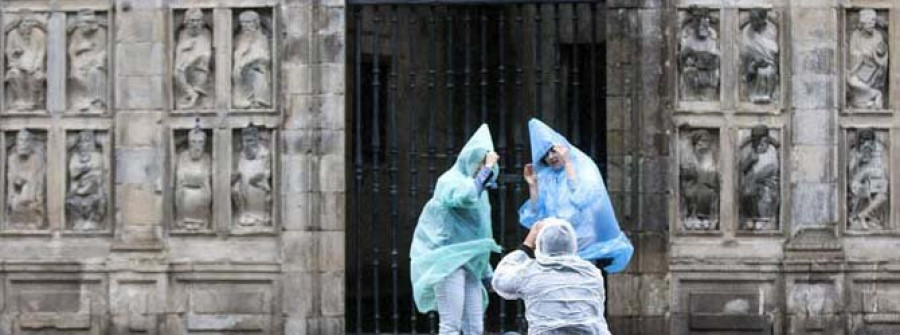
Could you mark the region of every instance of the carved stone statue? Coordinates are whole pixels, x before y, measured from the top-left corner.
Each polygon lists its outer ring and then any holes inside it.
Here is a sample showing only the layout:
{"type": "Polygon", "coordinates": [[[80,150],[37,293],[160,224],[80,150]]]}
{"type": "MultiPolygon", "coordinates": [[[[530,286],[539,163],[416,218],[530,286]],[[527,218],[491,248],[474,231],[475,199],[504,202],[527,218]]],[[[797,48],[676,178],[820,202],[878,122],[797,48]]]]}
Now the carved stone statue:
{"type": "Polygon", "coordinates": [[[749,101],[756,104],[768,104],[773,102],[775,90],[778,85],[778,57],[779,51],[777,26],[768,19],[768,9],[751,9],[750,14],[750,20],[742,29],[742,37],[740,43],[740,52],[742,77],[747,88],[749,101]]]}
{"type": "Polygon", "coordinates": [[[66,198],[67,215],[73,230],[92,230],[101,229],[106,217],[108,200],[106,189],[105,170],[101,151],[96,140],[94,130],[83,130],[78,134],[78,138],[68,163],[68,188],[66,198]]]}
{"type": "Polygon", "coordinates": [[[174,81],[176,85],[176,104],[179,109],[201,108],[210,107],[212,102],[210,82],[213,77],[211,72],[212,64],[212,33],[205,20],[202,10],[195,8],[190,8],[185,13],[183,28],[179,30],[175,48],[174,81]]]}
{"type": "Polygon", "coordinates": [[[272,194],[271,177],[272,173],[270,151],[261,141],[259,131],[256,127],[251,124],[241,132],[241,149],[237,154],[238,158],[235,171],[232,177],[232,195],[238,225],[247,227],[266,226],[271,224],[272,194]]]}
{"type": "Polygon", "coordinates": [[[15,143],[8,156],[7,165],[7,193],[6,208],[8,227],[15,229],[42,229],[46,220],[45,186],[46,176],[46,161],[44,145],[33,133],[26,129],[22,129],[17,132],[15,143]]]}
{"type": "Polygon", "coordinates": [[[689,133],[689,139],[688,147],[684,149],[680,161],[680,185],[683,205],[682,212],[684,228],[690,230],[705,230],[716,229],[718,218],[719,181],[716,157],[714,156],[713,137],[707,129],[696,129],[689,133]]]}
{"type": "Polygon", "coordinates": [[[769,135],[769,130],[765,125],[752,128],[750,138],[741,144],[739,165],[740,177],[740,192],[741,216],[743,223],[743,228],[749,230],[772,229],[777,228],[777,216],[779,211],[780,197],[780,162],[778,150],[780,145],[777,140],[769,135]]]}
{"type": "Polygon", "coordinates": [[[240,31],[237,35],[234,42],[233,71],[232,75],[233,85],[233,103],[235,108],[246,109],[258,109],[271,107],[271,53],[268,36],[264,33],[258,13],[252,10],[247,10],[240,13],[239,17],[240,31]]]}
{"type": "Polygon", "coordinates": [[[72,109],[82,112],[102,112],[107,105],[107,31],[105,23],[101,22],[92,10],[81,10],[77,14],[73,23],[69,28],[68,56],[69,60],[69,86],[68,95],[72,109]]]}
{"type": "Polygon", "coordinates": [[[689,17],[681,30],[679,57],[681,76],[682,99],[686,101],[718,101],[719,91],[720,73],[719,68],[721,53],[719,49],[717,32],[713,26],[714,21],[710,14],[708,9],[694,7],[690,9],[689,17]]]}
{"type": "Polygon", "coordinates": [[[4,79],[8,86],[8,91],[7,99],[10,109],[16,111],[26,111],[44,108],[45,96],[47,39],[45,27],[35,14],[26,13],[19,19],[14,17],[6,36],[5,53],[7,65],[4,79]]]}
{"type": "Polygon", "coordinates": [[[888,74],[889,51],[886,33],[878,25],[878,18],[876,12],[871,9],[864,9],[859,12],[859,25],[851,32],[849,44],[849,57],[847,73],[847,96],[848,104],[854,108],[879,109],[884,107],[884,91],[888,74]]]}
{"type": "Polygon", "coordinates": [[[855,145],[851,146],[850,152],[848,172],[849,189],[848,196],[848,219],[850,228],[866,230],[883,228],[888,216],[889,181],[887,176],[885,150],[884,146],[878,139],[874,130],[870,129],[862,129],[857,132],[855,145]]]}
{"type": "Polygon", "coordinates": [[[178,154],[175,170],[175,212],[177,229],[198,230],[209,228],[212,216],[212,161],[211,156],[206,149],[206,133],[198,125],[188,133],[188,146],[178,154]]]}

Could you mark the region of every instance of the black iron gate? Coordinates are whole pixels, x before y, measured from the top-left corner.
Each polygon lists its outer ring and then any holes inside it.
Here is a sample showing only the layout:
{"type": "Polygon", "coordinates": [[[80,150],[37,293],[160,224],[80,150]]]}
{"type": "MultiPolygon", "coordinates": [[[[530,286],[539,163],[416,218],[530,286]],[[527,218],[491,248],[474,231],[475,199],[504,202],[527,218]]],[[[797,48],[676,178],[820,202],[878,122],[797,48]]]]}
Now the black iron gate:
{"type": "MultiPolygon", "coordinates": [[[[524,235],[517,222],[516,210],[528,194],[520,173],[530,157],[526,122],[536,116],[565,134],[577,146],[595,158],[605,176],[605,142],[606,116],[602,1],[569,1],[367,0],[351,0],[347,15],[349,79],[352,95],[347,98],[350,115],[351,168],[347,212],[347,244],[346,323],[349,333],[436,333],[437,315],[415,313],[410,284],[408,250],[419,212],[433,190],[435,179],[453,163],[457,152],[480,123],[489,123],[501,161],[502,174],[498,190],[491,193],[495,239],[506,251],[516,247],[524,235]]],[[[517,302],[505,302],[492,294],[484,325],[490,333],[524,328],[524,308],[517,302]]]]}

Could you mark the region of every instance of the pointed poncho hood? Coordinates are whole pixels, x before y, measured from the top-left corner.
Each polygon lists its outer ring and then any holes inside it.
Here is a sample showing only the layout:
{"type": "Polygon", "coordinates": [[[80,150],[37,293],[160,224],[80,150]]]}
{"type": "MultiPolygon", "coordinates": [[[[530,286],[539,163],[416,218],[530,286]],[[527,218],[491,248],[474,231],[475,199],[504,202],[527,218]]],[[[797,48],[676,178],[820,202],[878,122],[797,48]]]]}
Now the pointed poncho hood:
{"type": "MultiPolygon", "coordinates": [[[[454,165],[439,177],[432,197],[424,207],[418,221],[410,250],[410,267],[414,298],[419,312],[436,311],[435,298],[435,286],[452,273],[461,267],[479,279],[488,278],[493,274],[489,261],[491,252],[499,252],[500,248],[494,241],[492,235],[490,208],[487,192],[481,191],[476,187],[474,176],[480,168],[487,153],[494,150],[492,139],[487,125],[482,125],[461,150],[454,165]]],[[[492,179],[496,179],[499,170],[496,163],[493,168],[494,173],[492,179]]],[[[487,291],[483,289],[485,309],[487,305],[487,291]]]]}
{"type": "MultiPolygon", "coordinates": [[[[465,176],[473,176],[478,169],[482,166],[485,155],[489,152],[494,151],[494,147],[492,137],[487,124],[483,124],[477,130],[460,151],[453,169],[465,176]]],[[[493,173],[491,181],[495,181],[499,172],[499,168],[496,163],[492,169],[493,173]]]]}
{"type": "Polygon", "coordinates": [[[527,200],[520,209],[520,223],[529,229],[535,222],[548,218],[559,218],[571,223],[576,232],[578,239],[578,255],[587,260],[611,259],[613,263],[605,268],[608,272],[617,272],[623,270],[633,253],[633,246],[620,229],[606,188],[598,167],[589,156],[570,144],[567,139],[544,123],[536,119],[531,119],[528,124],[531,147],[531,158],[537,179],[538,198],[536,203],[527,200]],[[554,145],[561,145],[569,148],[568,158],[577,174],[574,180],[569,180],[565,169],[554,169],[541,160],[554,145]]]}

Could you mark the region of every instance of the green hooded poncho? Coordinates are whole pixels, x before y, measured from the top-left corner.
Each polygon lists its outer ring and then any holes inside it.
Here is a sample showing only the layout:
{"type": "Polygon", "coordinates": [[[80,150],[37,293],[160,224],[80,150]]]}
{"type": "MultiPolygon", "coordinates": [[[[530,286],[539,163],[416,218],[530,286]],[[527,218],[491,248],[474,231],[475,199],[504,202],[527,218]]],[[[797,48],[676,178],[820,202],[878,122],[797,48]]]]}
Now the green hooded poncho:
{"type": "MultiPolygon", "coordinates": [[[[415,302],[419,311],[423,313],[435,310],[435,286],[461,266],[478,278],[491,278],[492,270],[489,262],[490,252],[500,252],[500,247],[494,241],[492,235],[490,205],[487,192],[478,192],[475,183],[474,175],[482,166],[485,155],[494,150],[490,133],[486,124],[482,125],[462,149],[453,167],[438,178],[433,196],[424,207],[417,224],[410,251],[411,267],[411,278],[415,302]]],[[[494,165],[492,179],[496,179],[499,169],[494,165]]],[[[485,309],[487,307],[487,291],[483,289],[485,309]]]]}

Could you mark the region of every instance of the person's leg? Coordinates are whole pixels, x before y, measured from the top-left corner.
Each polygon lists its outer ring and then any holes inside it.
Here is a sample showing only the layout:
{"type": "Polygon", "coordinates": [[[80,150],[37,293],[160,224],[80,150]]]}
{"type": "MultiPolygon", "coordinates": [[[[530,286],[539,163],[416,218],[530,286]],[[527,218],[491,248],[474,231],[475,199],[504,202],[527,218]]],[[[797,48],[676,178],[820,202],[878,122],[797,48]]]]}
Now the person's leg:
{"type": "Polygon", "coordinates": [[[465,307],[463,319],[463,333],[466,335],[479,335],[483,334],[483,317],[484,309],[482,285],[480,279],[465,270],[465,307]]]}
{"type": "Polygon", "coordinates": [[[435,287],[435,292],[439,318],[439,335],[458,335],[461,330],[462,324],[465,293],[464,294],[466,278],[465,274],[466,272],[463,268],[459,268],[447,277],[435,287]]]}

